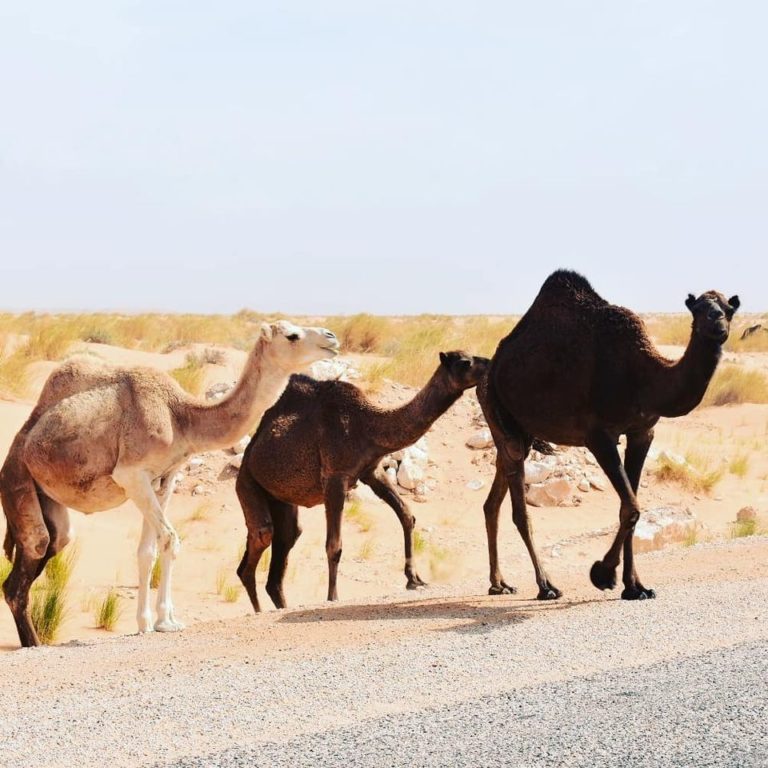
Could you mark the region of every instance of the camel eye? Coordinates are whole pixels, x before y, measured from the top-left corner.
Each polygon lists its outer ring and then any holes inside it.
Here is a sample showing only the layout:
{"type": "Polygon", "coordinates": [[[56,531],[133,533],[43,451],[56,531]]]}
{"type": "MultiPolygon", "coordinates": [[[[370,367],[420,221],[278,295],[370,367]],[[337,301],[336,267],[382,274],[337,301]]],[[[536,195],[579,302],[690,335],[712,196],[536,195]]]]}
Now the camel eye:
{"type": "Polygon", "coordinates": [[[291,334],[286,336],[286,337],[289,341],[293,342],[299,340],[299,335],[298,333],[295,333],[291,334]]]}

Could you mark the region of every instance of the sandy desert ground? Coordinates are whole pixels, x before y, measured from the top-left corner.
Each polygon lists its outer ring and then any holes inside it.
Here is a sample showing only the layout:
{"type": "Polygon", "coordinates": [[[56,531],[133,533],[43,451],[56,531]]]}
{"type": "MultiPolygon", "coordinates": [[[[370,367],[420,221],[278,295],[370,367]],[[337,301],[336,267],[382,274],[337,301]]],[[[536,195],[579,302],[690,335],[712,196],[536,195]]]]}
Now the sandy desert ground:
{"type": "MultiPolygon", "coordinates": [[[[678,548],[698,542],[727,539],[739,508],[752,505],[760,515],[759,526],[768,522],[768,405],[748,404],[701,408],[686,417],[660,422],[654,447],[684,454],[694,450],[711,469],[722,468],[722,478],[710,493],[689,491],[675,483],[658,482],[649,461],[642,480],[641,501],[645,509],[668,507],[690,510],[701,524],[699,532],[673,545],[678,548]],[[744,464],[736,475],[728,467],[735,456],[744,464]]],[[[418,569],[427,581],[479,595],[487,590],[487,559],[482,505],[493,474],[493,451],[471,451],[464,443],[477,429],[478,404],[471,390],[428,432],[430,493],[417,501],[405,494],[416,516],[421,534],[418,569]],[[467,486],[478,479],[483,484],[479,491],[467,486]]],[[[206,621],[231,619],[249,614],[250,605],[239,587],[235,602],[226,602],[220,593],[222,584],[238,586],[235,567],[244,542],[244,523],[234,491],[234,471],[226,467],[230,456],[220,452],[204,456],[204,465],[188,471],[172,501],[169,513],[184,541],[175,569],[174,596],[178,615],[188,626],[206,621]],[[203,485],[205,495],[194,495],[191,489],[203,485]]],[[[77,539],[77,557],[69,595],[69,610],[58,641],[103,639],[112,635],[94,627],[94,605],[113,586],[121,596],[121,615],[114,632],[121,634],[135,633],[136,547],[142,519],[130,502],[114,510],[89,516],[72,512],[77,539]]],[[[586,585],[589,565],[604,552],[617,520],[617,500],[610,488],[582,494],[580,506],[531,508],[536,538],[553,581],[568,594],[586,585]]],[[[401,530],[393,513],[383,503],[366,497],[357,516],[344,522],[344,552],[340,570],[339,594],[342,599],[363,599],[399,595],[403,591],[401,530]]],[[[287,596],[291,608],[321,605],[325,595],[324,514],[319,506],[300,513],[304,532],[292,554],[287,577],[287,596]]],[[[536,595],[529,560],[511,521],[508,500],[502,517],[500,546],[502,569],[524,598],[536,595]]],[[[27,398],[0,400],[0,457],[29,412],[35,397],[55,362],[34,362],[27,398]]],[[[82,342],[76,349],[116,363],[150,365],[167,371],[182,365],[189,347],[164,354],[82,342]]],[[[206,383],[235,380],[246,353],[226,348],[223,364],[206,366],[206,383]]],[[[385,381],[372,396],[389,407],[409,399],[416,389],[385,381]]],[[[768,353],[726,353],[726,362],[768,373],[768,353]]],[[[17,648],[17,636],[8,610],[0,610],[0,650],[17,648]]],[[[257,574],[264,610],[273,608],[263,590],[266,573],[257,574]]],[[[376,358],[357,355],[348,358],[362,370],[376,358]]],[[[683,350],[678,347],[661,347],[665,354],[676,358],[683,350]]]]}
{"type": "MultiPolygon", "coordinates": [[[[588,582],[589,565],[604,553],[617,523],[618,502],[611,489],[580,492],[578,506],[530,508],[536,538],[551,578],[565,593],[559,602],[536,602],[531,566],[505,503],[499,543],[505,579],[519,587],[518,595],[487,596],[488,568],[482,505],[493,474],[493,450],[471,450],[465,443],[479,428],[475,393],[469,392],[429,432],[428,494],[419,499],[405,494],[419,522],[418,569],[431,586],[417,593],[405,592],[401,530],[390,508],[363,493],[345,519],[338,605],[324,602],[327,573],[322,509],[301,510],[304,532],[292,554],[287,577],[288,611],[274,611],[264,591],[265,572],[257,574],[264,613],[255,617],[234,573],[245,531],[226,450],[202,455],[202,465],[187,467],[169,511],[183,539],[173,578],[177,614],[188,626],[181,634],[136,636],[136,557],[141,518],[132,505],[88,516],[73,512],[77,552],[64,623],[55,647],[20,650],[9,610],[0,610],[0,684],[7,710],[0,724],[0,764],[149,766],[334,765],[508,765],[513,758],[521,765],[590,765],[610,763],[620,747],[627,765],[763,765],[768,623],[764,609],[768,578],[768,403],[701,407],[686,417],[659,423],[655,449],[696,457],[700,468],[721,478],[709,492],[656,478],[657,463],[649,460],[641,484],[641,502],[646,511],[664,507],[692,512],[696,525],[662,543],[639,543],[638,571],[660,596],[647,604],[623,603],[616,592],[600,594],[588,582]],[[110,588],[119,593],[122,613],[113,632],[95,628],[94,607],[110,588]],[[736,514],[747,505],[757,511],[756,535],[733,537],[736,514]],[[235,601],[224,600],[224,584],[235,601]]],[[[27,416],[53,362],[35,362],[26,398],[0,398],[0,457],[27,416]]],[[[162,354],[82,342],[75,349],[121,364],[146,364],[170,371],[183,365],[189,347],[162,354]]],[[[224,348],[221,364],[206,366],[204,385],[235,380],[246,353],[224,348]]],[[[382,380],[370,396],[391,407],[412,398],[416,388],[382,380]]],[[[726,363],[768,374],[768,352],[726,353],[726,363]]],[[[347,355],[360,371],[383,361],[381,355],[347,355]]],[[[565,454],[593,471],[580,448],[565,454]]],[[[678,357],[682,347],[662,347],[665,355],[678,357]]]]}

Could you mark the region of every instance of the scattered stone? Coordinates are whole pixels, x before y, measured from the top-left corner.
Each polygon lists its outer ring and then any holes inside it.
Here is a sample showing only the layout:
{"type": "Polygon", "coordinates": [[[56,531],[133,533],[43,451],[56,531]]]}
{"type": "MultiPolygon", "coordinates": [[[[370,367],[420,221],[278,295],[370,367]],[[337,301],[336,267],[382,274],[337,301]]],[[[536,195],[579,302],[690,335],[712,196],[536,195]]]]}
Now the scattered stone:
{"type": "Polygon", "coordinates": [[[573,503],[575,488],[574,484],[566,478],[556,478],[544,483],[532,484],[528,489],[526,493],[526,501],[533,506],[555,506],[564,505],[568,503],[573,503]]]}
{"type": "Polygon", "coordinates": [[[635,552],[645,552],[660,549],[672,543],[686,540],[697,533],[703,526],[696,519],[693,513],[688,509],[679,509],[668,507],[661,507],[644,512],[635,527],[634,542],[633,547],[635,552]]]}
{"type": "Polygon", "coordinates": [[[192,491],[192,495],[195,496],[199,495],[203,495],[206,493],[206,489],[203,485],[199,484],[193,487],[192,491]]]}
{"type": "Polygon", "coordinates": [[[204,465],[203,459],[199,457],[191,457],[187,463],[187,468],[190,470],[198,468],[204,465]]]}
{"type": "Polygon", "coordinates": [[[393,485],[397,485],[398,481],[397,476],[397,471],[394,467],[390,466],[385,471],[386,474],[389,480],[393,485]]]}
{"type": "Polygon", "coordinates": [[[525,461],[525,481],[529,484],[539,484],[545,482],[551,476],[553,469],[553,465],[543,461],[525,461]]]}
{"type": "Polygon", "coordinates": [[[359,371],[353,367],[349,361],[342,358],[336,358],[334,359],[317,361],[310,366],[310,374],[314,379],[321,380],[330,380],[349,381],[354,379],[358,379],[362,376],[359,371]]]}
{"type": "Polygon", "coordinates": [[[235,454],[240,454],[244,452],[250,442],[250,435],[245,435],[237,442],[231,446],[231,451],[235,454]]]}
{"type": "Polygon", "coordinates": [[[466,446],[472,449],[485,449],[493,446],[493,439],[490,430],[486,428],[484,428],[473,434],[466,442],[466,446]]]}
{"type": "Polygon", "coordinates": [[[753,521],[757,519],[757,511],[754,507],[750,506],[745,506],[738,511],[736,517],[736,522],[748,522],[753,521]]]}
{"type": "Polygon", "coordinates": [[[483,480],[479,479],[468,481],[470,482],[466,483],[466,487],[471,490],[480,490],[485,484],[483,480]]]}
{"type": "Polygon", "coordinates": [[[234,384],[232,383],[220,382],[213,385],[206,391],[205,396],[207,400],[217,400],[223,398],[228,392],[234,388],[234,384]]]}
{"type": "Polygon", "coordinates": [[[601,491],[605,491],[605,485],[603,481],[599,478],[593,475],[589,475],[587,479],[591,487],[596,490],[601,491]]]}
{"type": "Polygon", "coordinates": [[[577,487],[579,491],[583,492],[587,492],[591,489],[591,484],[589,480],[584,478],[578,482],[577,487]]]}
{"type": "Polygon", "coordinates": [[[409,490],[414,490],[420,482],[424,481],[424,473],[421,467],[414,463],[410,458],[406,457],[401,462],[397,471],[396,479],[399,485],[409,490]]]}
{"type": "Polygon", "coordinates": [[[227,465],[239,470],[241,468],[242,462],[244,455],[243,453],[236,453],[229,461],[227,465]]]}

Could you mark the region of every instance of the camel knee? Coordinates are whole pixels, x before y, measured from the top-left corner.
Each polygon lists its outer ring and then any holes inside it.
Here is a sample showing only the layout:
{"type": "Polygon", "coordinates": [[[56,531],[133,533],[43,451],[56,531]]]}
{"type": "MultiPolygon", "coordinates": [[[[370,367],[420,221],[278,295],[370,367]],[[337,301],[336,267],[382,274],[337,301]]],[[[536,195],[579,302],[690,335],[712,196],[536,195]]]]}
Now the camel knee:
{"type": "Polygon", "coordinates": [[[170,553],[171,557],[175,558],[179,552],[180,546],[180,540],[178,535],[174,528],[170,526],[167,526],[162,529],[158,536],[158,541],[162,552],[170,553]]]}
{"type": "Polygon", "coordinates": [[[336,564],[340,562],[342,555],[342,547],[328,546],[326,549],[329,563],[336,564]]]}
{"type": "Polygon", "coordinates": [[[42,527],[35,531],[34,534],[21,537],[16,540],[16,559],[23,555],[34,561],[42,559],[46,554],[51,544],[51,537],[46,528],[42,527]]]}
{"type": "Polygon", "coordinates": [[[265,549],[271,545],[274,533],[274,528],[271,524],[248,532],[248,544],[249,548],[252,546],[260,550],[265,549]]]}

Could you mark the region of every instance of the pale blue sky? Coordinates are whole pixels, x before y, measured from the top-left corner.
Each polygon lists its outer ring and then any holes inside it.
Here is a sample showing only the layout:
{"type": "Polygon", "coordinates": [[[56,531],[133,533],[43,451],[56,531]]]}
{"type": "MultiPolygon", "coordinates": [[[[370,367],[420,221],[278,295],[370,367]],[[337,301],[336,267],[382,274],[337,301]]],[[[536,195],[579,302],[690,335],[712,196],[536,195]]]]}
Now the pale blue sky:
{"type": "Polygon", "coordinates": [[[741,295],[744,311],[768,309],[768,7],[764,2],[687,0],[578,2],[432,1],[217,2],[0,0],[0,307],[7,309],[81,309],[235,311],[242,307],[291,313],[511,313],[526,310],[547,273],[560,266],[576,267],[610,300],[642,310],[684,311],[684,297],[712,288],[741,295]]]}

